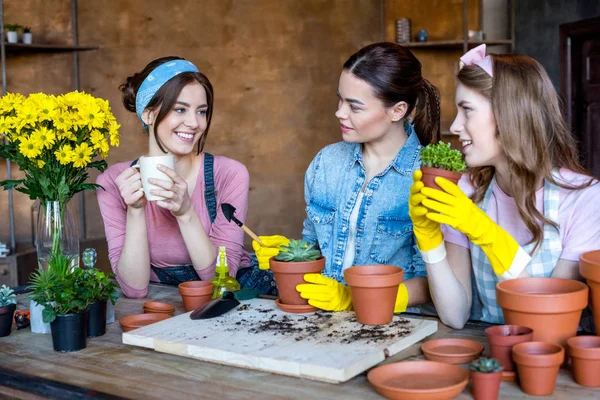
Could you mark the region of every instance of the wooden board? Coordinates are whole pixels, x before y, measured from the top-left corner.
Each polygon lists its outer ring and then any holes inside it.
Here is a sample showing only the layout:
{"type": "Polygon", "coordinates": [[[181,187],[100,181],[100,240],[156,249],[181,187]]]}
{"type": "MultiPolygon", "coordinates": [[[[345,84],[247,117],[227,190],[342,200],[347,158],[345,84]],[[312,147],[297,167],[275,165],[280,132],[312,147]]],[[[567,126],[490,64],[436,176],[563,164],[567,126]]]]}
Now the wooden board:
{"type": "Polygon", "coordinates": [[[322,311],[306,314],[288,314],[277,308],[272,300],[254,299],[244,303],[236,309],[220,317],[204,320],[191,320],[188,313],[122,334],[123,343],[201,360],[327,382],[337,383],[346,381],[437,331],[437,321],[405,318],[396,315],[391,324],[371,327],[357,323],[353,312],[326,313],[322,311]]]}

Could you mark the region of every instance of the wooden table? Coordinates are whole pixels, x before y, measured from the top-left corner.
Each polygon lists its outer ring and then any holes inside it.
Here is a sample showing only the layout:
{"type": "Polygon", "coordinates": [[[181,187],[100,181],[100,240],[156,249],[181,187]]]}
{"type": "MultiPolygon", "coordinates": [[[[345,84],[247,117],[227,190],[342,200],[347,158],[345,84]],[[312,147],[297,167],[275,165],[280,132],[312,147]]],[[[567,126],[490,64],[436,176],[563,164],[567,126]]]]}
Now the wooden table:
{"type": "MultiPolygon", "coordinates": [[[[108,325],[106,336],[88,339],[87,348],[79,352],[61,353],[53,351],[50,335],[32,334],[29,328],[12,332],[9,337],[0,338],[0,398],[7,396],[17,398],[112,398],[175,399],[196,398],[225,399],[348,399],[383,399],[372,389],[364,373],[343,384],[330,384],[200,361],[121,344],[122,331],[117,319],[142,312],[142,303],[148,299],[131,299],[121,297],[116,306],[116,323],[108,325]]],[[[570,371],[562,369],[552,399],[600,399],[600,389],[588,389],[578,385],[572,379],[570,371]]],[[[473,339],[486,345],[483,325],[468,325],[464,330],[453,330],[441,324],[437,333],[427,339],[443,337],[457,337],[473,339]]],[[[181,299],[176,288],[162,285],[151,285],[148,298],[153,300],[167,302],[177,307],[176,315],[184,312],[181,299]]],[[[388,359],[384,363],[423,358],[419,343],[388,359]]],[[[500,398],[528,398],[515,383],[502,383],[500,398]]],[[[28,308],[27,295],[19,295],[18,309],[28,308]]],[[[458,399],[472,399],[468,385],[458,399]]]]}

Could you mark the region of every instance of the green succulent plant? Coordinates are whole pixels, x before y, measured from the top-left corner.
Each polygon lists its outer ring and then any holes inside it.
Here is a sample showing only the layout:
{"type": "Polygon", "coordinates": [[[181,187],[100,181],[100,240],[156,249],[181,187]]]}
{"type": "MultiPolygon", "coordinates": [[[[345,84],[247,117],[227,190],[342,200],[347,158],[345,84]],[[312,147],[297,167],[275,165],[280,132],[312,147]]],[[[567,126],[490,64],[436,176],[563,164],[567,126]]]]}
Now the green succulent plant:
{"type": "Polygon", "coordinates": [[[278,255],[274,257],[275,260],[285,262],[304,262],[317,260],[323,256],[318,249],[315,249],[313,243],[309,244],[304,240],[297,240],[291,239],[290,244],[286,246],[282,246],[278,255]]]}
{"type": "Polygon", "coordinates": [[[0,289],[0,307],[4,307],[12,304],[16,304],[16,295],[15,295],[13,290],[5,285],[1,285],[3,286],[0,289]]]}
{"type": "Polygon", "coordinates": [[[493,373],[502,371],[504,368],[499,364],[498,360],[492,358],[480,357],[480,358],[472,362],[469,367],[471,371],[482,373],[493,373]]]}
{"type": "Polygon", "coordinates": [[[463,160],[462,155],[458,150],[452,149],[450,147],[450,143],[440,142],[436,144],[430,144],[424,147],[420,150],[421,160],[421,165],[433,168],[437,168],[460,173],[466,171],[466,165],[463,160]]]}

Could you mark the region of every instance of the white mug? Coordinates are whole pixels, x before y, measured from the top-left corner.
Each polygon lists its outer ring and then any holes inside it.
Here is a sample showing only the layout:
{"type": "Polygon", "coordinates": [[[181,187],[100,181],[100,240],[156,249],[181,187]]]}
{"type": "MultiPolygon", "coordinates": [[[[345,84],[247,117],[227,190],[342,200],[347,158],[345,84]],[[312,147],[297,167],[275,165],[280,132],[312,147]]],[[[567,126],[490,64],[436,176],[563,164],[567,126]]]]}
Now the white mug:
{"type": "Polygon", "coordinates": [[[138,161],[138,162],[134,167],[139,168],[141,173],[142,185],[146,199],[150,201],[164,200],[164,197],[151,194],[150,191],[154,189],[161,190],[163,189],[160,187],[147,182],[151,178],[172,181],[170,177],[159,170],[156,165],[161,164],[169,168],[174,169],[174,157],[171,155],[165,155],[163,156],[157,156],[151,157],[141,156],[138,161]]]}

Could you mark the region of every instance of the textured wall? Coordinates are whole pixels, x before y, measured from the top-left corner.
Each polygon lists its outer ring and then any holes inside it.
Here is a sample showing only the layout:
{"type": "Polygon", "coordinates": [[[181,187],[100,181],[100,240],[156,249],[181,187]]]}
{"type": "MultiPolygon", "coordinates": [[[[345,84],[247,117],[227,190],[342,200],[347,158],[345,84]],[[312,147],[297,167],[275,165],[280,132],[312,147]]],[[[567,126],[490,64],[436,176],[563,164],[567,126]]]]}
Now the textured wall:
{"type": "MultiPolygon", "coordinates": [[[[380,39],[380,0],[171,0],[112,0],[108,1],[79,1],[79,39],[81,45],[99,45],[101,50],[80,53],[81,88],[95,95],[108,99],[122,128],[121,147],[111,152],[108,164],[134,159],[146,150],[147,141],[134,114],[126,112],[121,105],[118,85],[129,75],[141,69],[153,58],[170,55],[182,56],[195,63],[210,79],[215,89],[215,112],[206,149],[214,154],[224,155],[243,162],[250,170],[251,186],[248,225],[259,234],[282,234],[299,237],[304,216],[303,177],[306,167],[320,148],[341,138],[335,116],[337,82],[343,62],[358,48],[380,39]]],[[[26,94],[39,91],[56,94],[72,90],[72,54],[41,54],[8,58],[8,90],[26,94]]],[[[64,44],[71,43],[71,0],[12,0],[5,2],[5,21],[33,27],[34,42],[64,44]]],[[[30,202],[23,194],[15,193],[18,241],[28,241],[31,234],[30,202]]],[[[94,193],[86,193],[88,237],[103,237],[104,233],[94,193]]],[[[0,192],[0,241],[8,242],[7,195],[0,192]]],[[[6,175],[5,165],[1,163],[0,178],[6,175]]]]}

